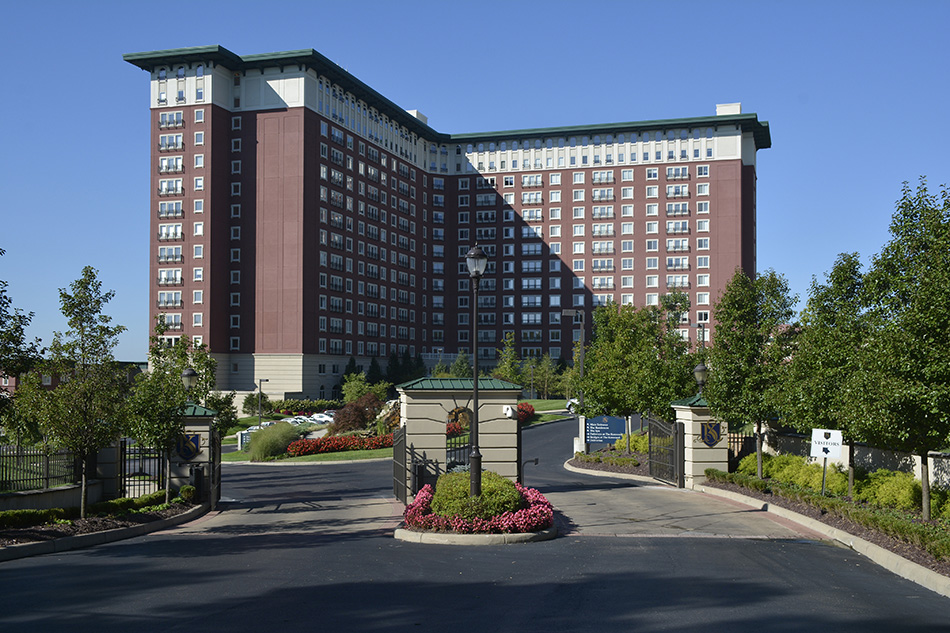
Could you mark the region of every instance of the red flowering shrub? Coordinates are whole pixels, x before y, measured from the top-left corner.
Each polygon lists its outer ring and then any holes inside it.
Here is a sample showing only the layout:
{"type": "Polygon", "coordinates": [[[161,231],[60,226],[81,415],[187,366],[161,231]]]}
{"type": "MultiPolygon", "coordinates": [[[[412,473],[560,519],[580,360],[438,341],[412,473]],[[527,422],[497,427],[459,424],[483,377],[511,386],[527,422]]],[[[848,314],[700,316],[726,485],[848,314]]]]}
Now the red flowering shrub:
{"type": "Polygon", "coordinates": [[[516,483],[516,487],[523,497],[527,507],[514,512],[506,512],[488,519],[475,518],[468,520],[456,515],[452,517],[445,517],[432,513],[431,506],[433,491],[431,485],[424,486],[417,494],[413,503],[406,507],[404,518],[407,527],[421,530],[450,531],[460,533],[522,533],[539,531],[550,527],[553,522],[553,509],[547,499],[536,489],[525,488],[516,483]]]}
{"type": "Polygon", "coordinates": [[[293,442],[287,447],[287,452],[291,457],[354,450],[369,450],[393,447],[393,434],[383,436],[364,437],[354,436],[327,436],[315,439],[304,439],[293,442]]]}
{"type": "Polygon", "coordinates": [[[462,435],[464,431],[461,424],[457,422],[451,422],[446,425],[446,433],[447,437],[456,437],[462,435]]]}
{"type": "Polygon", "coordinates": [[[535,408],[529,403],[523,402],[518,404],[517,408],[517,412],[519,424],[525,424],[533,418],[535,414],[535,408]]]}

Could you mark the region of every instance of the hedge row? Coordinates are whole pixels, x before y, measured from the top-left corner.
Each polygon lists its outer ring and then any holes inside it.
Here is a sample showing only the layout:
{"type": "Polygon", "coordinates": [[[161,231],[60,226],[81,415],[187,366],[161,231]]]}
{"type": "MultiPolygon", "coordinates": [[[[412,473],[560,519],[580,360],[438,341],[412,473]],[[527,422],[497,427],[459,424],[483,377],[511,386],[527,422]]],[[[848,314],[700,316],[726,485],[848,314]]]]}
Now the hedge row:
{"type": "MultiPolygon", "coordinates": [[[[76,507],[33,510],[27,509],[0,511],[0,528],[20,528],[80,518],[80,508],[76,507]]],[[[164,503],[165,491],[161,490],[138,498],[124,498],[100,502],[90,505],[87,510],[87,516],[108,515],[116,515],[164,503]]]]}
{"type": "Polygon", "coordinates": [[[287,454],[292,457],[297,457],[306,455],[358,450],[370,450],[393,447],[393,437],[391,433],[383,436],[364,437],[356,436],[328,436],[315,439],[304,439],[293,442],[287,447],[287,454]]]}
{"type": "Polygon", "coordinates": [[[714,469],[706,469],[705,474],[709,480],[730,483],[808,504],[826,513],[843,517],[865,527],[885,534],[923,549],[939,560],[950,557],[950,526],[944,521],[923,522],[916,516],[904,514],[896,510],[865,506],[843,498],[827,497],[811,491],[774,481],[769,482],[741,473],[727,473],[714,469]]]}

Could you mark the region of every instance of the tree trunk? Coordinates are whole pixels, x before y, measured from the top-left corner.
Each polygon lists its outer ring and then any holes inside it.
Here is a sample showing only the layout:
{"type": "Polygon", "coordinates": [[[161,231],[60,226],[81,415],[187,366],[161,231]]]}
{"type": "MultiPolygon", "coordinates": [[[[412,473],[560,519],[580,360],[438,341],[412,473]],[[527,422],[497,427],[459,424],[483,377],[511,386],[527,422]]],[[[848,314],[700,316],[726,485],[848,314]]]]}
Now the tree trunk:
{"type": "Polygon", "coordinates": [[[763,445],[761,429],[761,421],[756,421],[756,443],[757,465],[757,477],[762,480],[763,477],[763,445]]]}
{"type": "Polygon", "coordinates": [[[929,451],[923,450],[920,455],[921,461],[921,476],[922,498],[922,516],[924,520],[930,520],[931,516],[930,499],[929,464],[929,451]]]}
{"type": "Polygon", "coordinates": [[[853,490],[855,467],[855,443],[853,439],[849,437],[848,442],[849,449],[848,472],[848,485],[847,494],[849,498],[853,496],[853,490]]]}

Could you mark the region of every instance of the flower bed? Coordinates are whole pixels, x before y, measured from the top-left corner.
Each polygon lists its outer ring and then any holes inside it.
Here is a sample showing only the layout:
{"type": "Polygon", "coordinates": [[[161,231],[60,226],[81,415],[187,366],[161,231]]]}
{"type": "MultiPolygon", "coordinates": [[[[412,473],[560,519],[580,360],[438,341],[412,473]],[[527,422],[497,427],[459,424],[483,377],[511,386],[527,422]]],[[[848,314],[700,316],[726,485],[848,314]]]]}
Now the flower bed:
{"type": "Polygon", "coordinates": [[[446,517],[434,514],[431,510],[431,503],[433,496],[432,486],[427,484],[417,494],[413,503],[406,507],[404,518],[407,527],[414,529],[466,533],[481,533],[490,534],[534,532],[549,528],[553,522],[553,509],[547,499],[536,489],[526,488],[515,484],[527,504],[526,508],[513,512],[506,512],[487,520],[476,518],[469,521],[458,516],[446,517]]]}
{"type": "Polygon", "coordinates": [[[357,450],[369,450],[393,447],[393,437],[391,433],[383,436],[366,437],[352,436],[328,436],[315,439],[303,439],[292,442],[287,448],[287,452],[292,458],[306,455],[357,450]]]}

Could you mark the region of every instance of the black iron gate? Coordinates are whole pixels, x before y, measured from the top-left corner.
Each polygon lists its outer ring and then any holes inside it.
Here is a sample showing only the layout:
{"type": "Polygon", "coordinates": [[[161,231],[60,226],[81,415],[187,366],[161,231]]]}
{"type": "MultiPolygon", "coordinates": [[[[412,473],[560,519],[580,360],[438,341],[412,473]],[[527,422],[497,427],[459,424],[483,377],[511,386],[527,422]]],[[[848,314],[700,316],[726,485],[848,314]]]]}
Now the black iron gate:
{"type": "Polygon", "coordinates": [[[656,479],[676,486],[681,488],[685,487],[684,466],[684,445],[682,424],[676,422],[670,423],[659,419],[648,418],[649,426],[649,467],[650,475],[656,479]]]}
{"type": "Polygon", "coordinates": [[[448,437],[446,443],[446,472],[456,467],[468,465],[471,451],[470,436],[467,432],[461,435],[453,437],[448,437]]]}
{"type": "Polygon", "coordinates": [[[156,492],[165,488],[166,480],[166,458],[164,453],[156,449],[141,446],[130,439],[124,438],[119,443],[119,461],[120,465],[118,493],[118,497],[136,497],[156,492]]]}

